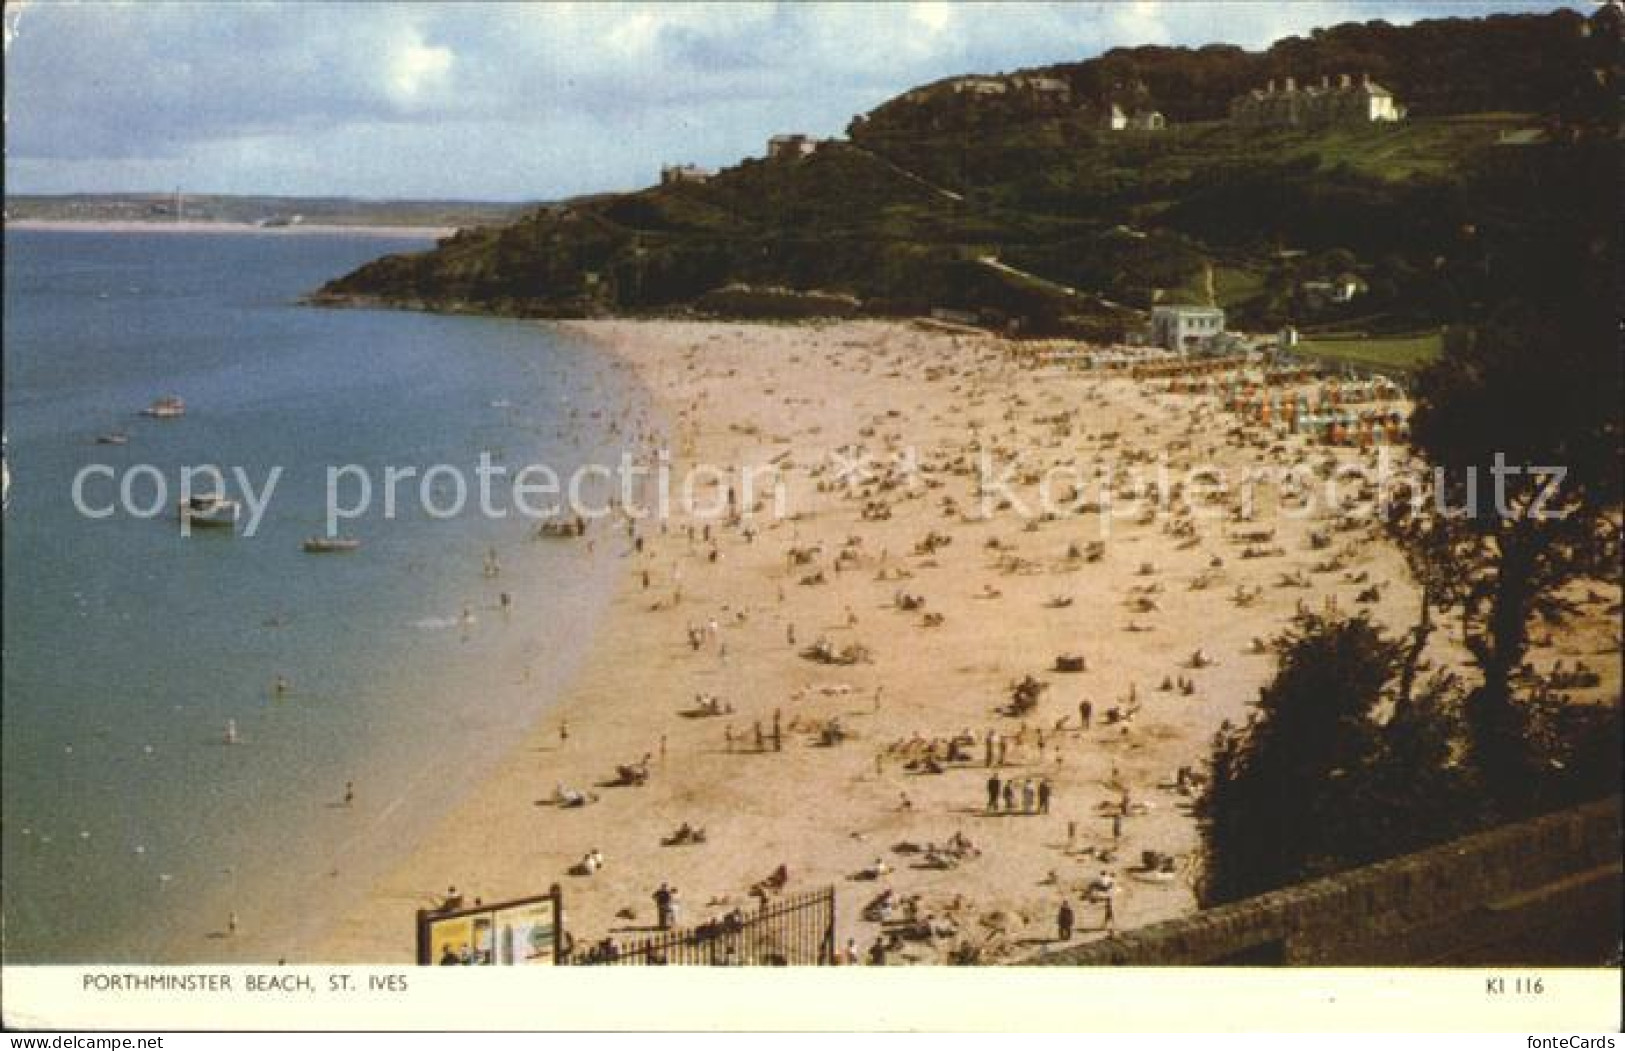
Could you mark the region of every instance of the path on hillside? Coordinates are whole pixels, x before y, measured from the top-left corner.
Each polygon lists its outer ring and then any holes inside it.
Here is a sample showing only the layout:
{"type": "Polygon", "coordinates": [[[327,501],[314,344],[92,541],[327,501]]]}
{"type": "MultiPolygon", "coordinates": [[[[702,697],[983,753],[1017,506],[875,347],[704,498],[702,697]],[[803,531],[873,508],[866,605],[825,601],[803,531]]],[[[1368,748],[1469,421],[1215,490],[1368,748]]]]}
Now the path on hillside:
{"type": "Polygon", "coordinates": [[[889,159],[866,148],[854,144],[850,148],[873,159],[904,178],[924,187],[937,195],[957,203],[962,203],[964,199],[962,195],[933,183],[923,177],[904,168],[889,159]]]}
{"type": "Polygon", "coordinates": [[[1130,309],[1095,293],[1084,293],[1072,287],[1012,266],[993,255],[978,256],[976,261],[980,264],[1009,275],[1018,277],[1047,289],[1063,295],[1079,299],[1086,299],[1113,309],[1126,310],[1130,309]]]}

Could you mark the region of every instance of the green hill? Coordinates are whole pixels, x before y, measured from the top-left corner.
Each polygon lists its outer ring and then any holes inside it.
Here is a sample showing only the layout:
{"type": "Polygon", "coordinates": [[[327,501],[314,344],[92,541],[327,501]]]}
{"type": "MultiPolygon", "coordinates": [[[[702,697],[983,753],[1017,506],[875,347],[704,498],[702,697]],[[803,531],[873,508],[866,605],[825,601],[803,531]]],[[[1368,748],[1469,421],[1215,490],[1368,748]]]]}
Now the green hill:
{"type": "MultiPolygon", "coordinates": [[[[1153,302],[1215,298],[1245,326],[1354,327],[1373,336],[1427,329],[1463,319],[1617,254],[1618,126],[1619,22],[1609,8],[1588,21],[1573,12],[1425,22],[1404,28],[1377,23],[1334,27],[1253,54],[1233,47],[1126,49],[1086,62],[984,80],[1004,85],[980,92],[948,80],[903,94],[852,123],[850,138],[796,159],[748,160],[701,183],[680,183],[544,207],[510,225],[464,230],[429,253],[380,259],[322,288],[317,302],[378,301],[425,308],[555,316],[687,310],[720,287],[743,285],[836,294],[877,316],[951,308],[1021,325],[1024,331],[1114,334],[1153,302]],[[1402,124],[1276,129],[1246,128],[1222,119],[1232,97],[1272,76],[1371,72],[1412,109],[1402,124]],[[1112,107],[1161,109],[1173,122],[1163,131],[1108,131],[1100,119],[1112,107]],[[1343,304],[1312,295],[1313,281],[1355,279],[1363,294],[1343,304]]],[[[777,310],[792,299],[782,294],[705,298],[777,310]]]]}

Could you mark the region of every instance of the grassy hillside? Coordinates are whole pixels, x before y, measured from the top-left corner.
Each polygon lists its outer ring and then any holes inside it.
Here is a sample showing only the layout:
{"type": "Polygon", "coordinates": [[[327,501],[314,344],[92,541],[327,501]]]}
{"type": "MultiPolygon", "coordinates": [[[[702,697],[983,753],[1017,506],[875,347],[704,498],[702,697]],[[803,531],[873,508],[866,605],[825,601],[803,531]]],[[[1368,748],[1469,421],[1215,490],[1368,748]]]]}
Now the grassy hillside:
{"type": "MultiPolygon", "coordinates": [[[[958,308],[1035,332],[1109,332],[1155,302],[1215,300],[1243,326],[1354,327],[1374,339],[1451,324],[1613,253],[1614,227],[1596,220],[1615,211],[1619,170],[1616,102],[1584,86],[1618,84],[1618,27],[1563,14],[1335,28],[1252,55],[1234,48],[1136,49],[1038,73],[1066,80],[1072,93],[1021,88],[984,98],[940,84],[899,95],[853,125],[852,138],[798,160],[747,160],[704,183],[666,186],[545,207],[506,227],[465,231],[427,254],[381,260],[326,286],[320,300],[377,299],[425,307],[548,316],[687,309],[720,286],[745,284],[841,294],[875,315],[958,308]],[[1247,129],[1217,118],[1212,102],[1288,67],[1305,76],[1328,69],[1367,69],[1417,86],[1416,116],[1401,124],[1308,129],[1247,129]],[[1177,122],[1161,132],[1108,132],[1099,127],[1100,108],[1112,99],[1165,108],[1177,122]],[[1313,288],[1332,279],[1355,282],[1361,293],[1352,303],[1330,303],[1313,288]],[[1522,80],[1479,74],[1500,62],[1502,73],[1542,66],[1522,80]],[[1446,73],[1461,79],[1449,92],[1425,80],[1446,73]]],[[[728,302],[783,303],[784,296],[733,297],[728,302]]]]}

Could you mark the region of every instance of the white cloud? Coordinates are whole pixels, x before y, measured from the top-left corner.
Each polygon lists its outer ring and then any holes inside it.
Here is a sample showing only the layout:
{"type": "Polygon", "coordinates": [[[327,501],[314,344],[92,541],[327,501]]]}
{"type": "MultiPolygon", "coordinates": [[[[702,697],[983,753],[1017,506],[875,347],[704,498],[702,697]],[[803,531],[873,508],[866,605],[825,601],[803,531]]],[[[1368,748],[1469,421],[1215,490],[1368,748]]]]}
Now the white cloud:
{"type": "Polygon", "coordinates": [[[418,29],[408,29],[403,40],[392,48],[387,59],[386,88],[389,98],[405,108],[414,108],[445,88],[449,82],[455,56],[450,48],[427,45],[418,29]]]}
{"type": "Polygon", "coordinates": [[[952,11],[948,3],[938,0],[931,0],[931,2],[918,2],[910,5],[909,16],[913,21],[934,33],[940,33],[947,29],[952,19],[952,11]]]}
{"type": "MultiPolygon", "coordinates": [[[[132,189],[176,184],[236,192],[411,194],[536,198],[645,183],[669,159],[721,166],[761,151],[764,138],[782,130],[837,135],[851,117],[910,87],[958,73],[992,72],[1081,60],[1116,45],[1230,42],[1257,49],[1278,36],[1350,19],[1405,18],[1430,11],[1424,0],[1229,0],[1222,2],[933,3],[462,3],[30,4],[6,56],[7,182],[13,192],[132,189]]],[[[1513,0],[1473,0],[1450,14],[1520,6],[1513,0]]],[[[7,26],[16,27],[16,5],[6,6],[7,26]]]]}

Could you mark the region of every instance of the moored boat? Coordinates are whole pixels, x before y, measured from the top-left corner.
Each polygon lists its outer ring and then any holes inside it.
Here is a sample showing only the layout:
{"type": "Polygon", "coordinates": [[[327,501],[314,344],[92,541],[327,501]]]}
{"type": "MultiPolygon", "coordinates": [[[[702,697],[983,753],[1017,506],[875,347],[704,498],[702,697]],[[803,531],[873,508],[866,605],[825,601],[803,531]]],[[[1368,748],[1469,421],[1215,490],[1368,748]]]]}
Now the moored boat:
{"type": "Polygon", "coordinates": [[[166,395],[155,400],[152,404],[142,411],[142,415],[155,418],[178,418],[185,414],[186,409],[184,400],[178,396],[172,395],[166,395]]]}
{"type": "Polygon", "coordinates": [[[235,526],[240,513],[240,506],[237,501],[227,499],[218,494],[199,494],[182,501],[180,505],[180,516],[183,522],[195,527],[213,527],[230,528],[235,526]]]}
{"type": "Polygon", "coordinates": [[[352,552],[358,550],[361,542],[356,538],[312,536],[303,542],[303,550],[308,553],[318,554],[323,553],[339,553],[352,552]]]}

